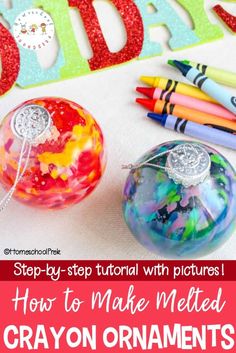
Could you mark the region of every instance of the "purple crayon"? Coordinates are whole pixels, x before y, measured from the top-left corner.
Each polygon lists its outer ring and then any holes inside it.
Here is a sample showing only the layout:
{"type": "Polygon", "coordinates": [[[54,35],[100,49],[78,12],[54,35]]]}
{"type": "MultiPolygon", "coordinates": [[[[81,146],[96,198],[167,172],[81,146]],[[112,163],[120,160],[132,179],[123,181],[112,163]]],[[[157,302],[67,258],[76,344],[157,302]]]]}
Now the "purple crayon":
{"type": "Polygon", "coordinates": [[[231,134],[227,132],[214,128],[204,125],[203,125],[179,118],[175,116],[166,114],[163,115],[154,113],[148,113],[148,117],[156,121],[164,127],[168,129],[176,131],[187,135],[195,138],[226,147],[236,150],[236,135],[231,134]]]}

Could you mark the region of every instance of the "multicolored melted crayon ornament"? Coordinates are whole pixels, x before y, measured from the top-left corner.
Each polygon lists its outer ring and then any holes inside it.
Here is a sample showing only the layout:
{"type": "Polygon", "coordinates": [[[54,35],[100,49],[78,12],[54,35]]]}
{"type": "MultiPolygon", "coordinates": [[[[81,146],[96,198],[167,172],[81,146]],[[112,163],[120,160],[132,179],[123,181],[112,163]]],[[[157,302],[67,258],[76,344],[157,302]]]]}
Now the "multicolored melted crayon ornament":
{"type": "Polygon", "coordinates": [[[102,132],[95,120],[87,111],[77,104],[62,98],[39,98],[25,102],[9,113],[3,121],[0,130],[0,182],[8,192],[0,204],[3,209],[12,197],[30,206],[51,209],[60,209],[79,202],[92,192],[97,185],[104,171],[105,163],[104,144],[102,132]]]}
{"type": "Polygon", "coordinates": [[[124,189],[123,208],[125,219],[130,229],[141,244],[157,254],[169,258],[189,258],[203,256],[213,251],[225,242],[234,231],[236,223],[236,172],[227,160],[215,150],[205,145],[194,143],[187,143],[183,141],[175,141],[166,143],[156,147],[141,158],[136,165],[127,166],[131,169],[124,189]]]}

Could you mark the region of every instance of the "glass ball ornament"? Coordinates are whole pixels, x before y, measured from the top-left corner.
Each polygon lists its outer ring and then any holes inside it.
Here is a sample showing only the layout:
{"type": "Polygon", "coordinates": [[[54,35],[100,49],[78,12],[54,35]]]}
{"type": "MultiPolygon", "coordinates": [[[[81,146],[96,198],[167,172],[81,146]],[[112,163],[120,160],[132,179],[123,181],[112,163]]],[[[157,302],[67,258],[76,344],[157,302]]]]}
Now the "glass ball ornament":
{"type": "Polygon", "coordinates": [[[94,190],[102,176],[105,168],[106,159],[104,149],[104,141],[102,131],[90,113],[78,104],[62,98],[52,98],[47,97],[34,99],[25,102],[9,113],[2,122],[0,129],[0,182],[7,191],[14,186],[20,162],[20,170],[22,174],[15,186],[13,196],[17,200],[30,206],[48,209],[60,209],[80,202],[94,190]],[[26,151],[28,146],[30,146],[28,157],[26,151]]]}
{"type": "Polygon", "coordinates": [[[222,245],[234,232],[236,223],[236,172],[226,158],[220,153],[208,146],[196,143],[187,143],[183,141],[175,141],[165,143],[156,147],[147,153],[134,165],[128,166],[131,170],[126,182],[123,195],[123,213],[128,226],[135,237],[142,245],[158,255],[168,258],[195,258],[207,255],[222,245]]]}

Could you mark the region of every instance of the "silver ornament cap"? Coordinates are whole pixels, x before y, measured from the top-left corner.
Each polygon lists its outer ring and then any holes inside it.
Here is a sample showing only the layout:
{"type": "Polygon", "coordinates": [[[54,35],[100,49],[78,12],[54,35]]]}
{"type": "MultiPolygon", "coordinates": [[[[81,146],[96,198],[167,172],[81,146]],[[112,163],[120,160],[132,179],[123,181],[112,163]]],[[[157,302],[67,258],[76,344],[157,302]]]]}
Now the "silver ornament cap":
{"type": "Polygon", "coordinates": [[[211,161],[209,154],[203,147],[196,143],[185,143],[175,147],[168,155],[166,168],[169,178],[173,179],[176,184],[181,184],[185,187],[195,186],[201,183],[210,175],[211,161]]]}
{"type": "Polygon", "coordinates": [[[22,107],[16,111],[12,119],[11,123],[11,127],[14,134],[19,138],[23,140],[24,139],[31,143],[40,142],[40,140],[45,133],[48,132],[52,124],[52,120],[49,112],[43,107],[39,105],[35,104],[29,104],[22,107]]]}

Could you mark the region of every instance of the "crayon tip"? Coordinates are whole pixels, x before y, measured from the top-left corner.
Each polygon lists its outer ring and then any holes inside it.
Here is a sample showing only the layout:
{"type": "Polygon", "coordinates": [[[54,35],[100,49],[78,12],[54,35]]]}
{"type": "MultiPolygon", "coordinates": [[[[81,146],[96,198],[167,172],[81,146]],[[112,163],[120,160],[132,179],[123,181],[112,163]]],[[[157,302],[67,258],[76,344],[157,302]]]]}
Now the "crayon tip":
{"type": "Polygon", "coordinates": [[[160,125],[165,126],[167,118],[168,115],[166,114],[160,114],[152,113],[148,113],[147,116],[148,117],[153,120],[159,123],[160,125]]]}
{"type": "Polygon", "coordinates": [[[163,115],[162,114],[148,113],[147,116],[148,117],[160,123],[162,123],[163,117],[163,115]]]}
{"type": "Polygon", "coordinates": [[[152,99],[155,91],[155,88],[139,87],[138,88],[137,86],[136,91],[152,99]]]}
{"type": "MultiPolygon", "coordinates": [[[[168,64],[171,66],[176,67],[175,63],[173,63],[177,60],[174,60],[170,59],[169,61],[168,59],[168,64]]],[[[179,62],[186,65],[190,65],[190,61],[186,60],[183,60],[179,61],[179,62]]]]}
{"type": "Polygon", "coordinates": [[[174,60],[170,59],[170,61],[169,59],[167,63],[171,66],[176,67],[174,63],[174,60]]]}
{"type": "Polygon", "coordinates": [[[173,61],[173,62],[176,68],[177,68],[181,71],[184,76],[187,76],[188,72],[193,68],[189,65],[186,65],[186,64],[180,61],[176,60],[173,61]]]}
{"type": "Polygon", "coordinates": [[[188,60],[182,60],[181,62],[186,65],[192,66],[191,65],[189,60],[188,60]]]}
{"type": "Polygon", "coordinates": [[[140,79],[142,82],[150,86],[154,86],[155,84],[155,77],[141,76],[140,79]]]}
{"type": "Polygon", "coordinates": [[[137,98],[136,101],[138,103],[146,108],[150,111],[153,111],[155,106],[155,102],[157,101],[148,99],[137,98]]]}

